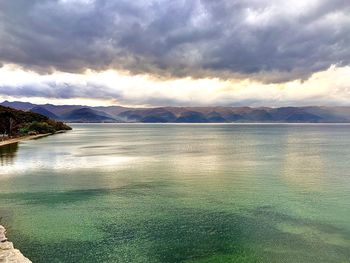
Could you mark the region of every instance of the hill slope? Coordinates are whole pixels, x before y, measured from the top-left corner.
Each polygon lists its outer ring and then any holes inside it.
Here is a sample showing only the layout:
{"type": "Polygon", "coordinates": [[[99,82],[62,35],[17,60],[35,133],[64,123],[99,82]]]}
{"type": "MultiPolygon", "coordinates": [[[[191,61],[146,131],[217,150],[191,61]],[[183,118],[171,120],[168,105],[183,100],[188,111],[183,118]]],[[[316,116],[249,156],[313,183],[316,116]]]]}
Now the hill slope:
{"type": "Polygon", "coordinates": [[[33,134],[54,133],[61,130],[70,130],[71,128],[62,122],[58,122],[51,119],[46,116],[33,112],[14,109],[9,107],[0,106],[0,132],[4,138],[4,135],[11,136],[26,135],[31,133],[33,134]]]}
{"type": "Polygon", "coordinates": [[[64,120],[71,122],[117,122],[117,120],[109,115],[109,114],[89,108],[85,107],[85,108],[76,109],[71,111],[71,112],[64,116],[64,120]]]}
{"type": "Polygon", "coordinates": [[[51,119],[55,119],[56,120],[60,118],[55,114],[51,112],[45,108],[41,106],[36,106],[29,110],[32,112],[40,114],[45,116],[51,119]]]}

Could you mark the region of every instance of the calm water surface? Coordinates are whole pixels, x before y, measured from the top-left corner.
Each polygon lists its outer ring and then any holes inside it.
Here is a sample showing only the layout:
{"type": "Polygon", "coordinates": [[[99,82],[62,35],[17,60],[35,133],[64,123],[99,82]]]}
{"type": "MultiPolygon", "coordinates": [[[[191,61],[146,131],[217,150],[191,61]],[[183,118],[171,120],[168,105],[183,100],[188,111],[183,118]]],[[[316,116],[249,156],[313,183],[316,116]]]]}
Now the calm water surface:
{"type": "Polygon", "coordinates": [[[73,125],[74,131],[31,141],[27,141],[0,148],[0,223],[7,226],[10,238],[33,262],[266,262],[350,262],[350,125],[168,125],[146,124],[85,124],[73,125]]]}

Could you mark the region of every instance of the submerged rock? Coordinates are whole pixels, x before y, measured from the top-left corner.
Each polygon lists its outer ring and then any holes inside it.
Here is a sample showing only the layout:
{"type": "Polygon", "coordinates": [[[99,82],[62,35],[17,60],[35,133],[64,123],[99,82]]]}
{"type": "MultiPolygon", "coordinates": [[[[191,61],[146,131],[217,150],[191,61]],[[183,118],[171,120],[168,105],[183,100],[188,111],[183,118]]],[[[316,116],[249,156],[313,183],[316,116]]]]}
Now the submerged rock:
{"type": "Polygon", "coordinates": [[[13,243],[8,241],[6,237],[6,229],[2,226],[0,224],[0,263],[31,263],[31,261],[25,257],[23,255],[20,251],[14,248],[13,243]]]}

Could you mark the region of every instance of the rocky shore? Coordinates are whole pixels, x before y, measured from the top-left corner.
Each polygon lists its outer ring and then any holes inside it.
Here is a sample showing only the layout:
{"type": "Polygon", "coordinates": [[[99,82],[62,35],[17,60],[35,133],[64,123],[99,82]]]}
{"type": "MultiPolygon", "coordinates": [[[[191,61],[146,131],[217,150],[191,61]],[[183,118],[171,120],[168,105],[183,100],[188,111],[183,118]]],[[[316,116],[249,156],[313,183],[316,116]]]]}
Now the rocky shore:
{"type": "Polygon", "coordinates": [[[8,241],[6,237],[6,229],[2,226],[0,224],[0,263],[31,263],[31,261],[25,257],[23,255],[19,250],[14,248],[13,243],[8,241]]]}

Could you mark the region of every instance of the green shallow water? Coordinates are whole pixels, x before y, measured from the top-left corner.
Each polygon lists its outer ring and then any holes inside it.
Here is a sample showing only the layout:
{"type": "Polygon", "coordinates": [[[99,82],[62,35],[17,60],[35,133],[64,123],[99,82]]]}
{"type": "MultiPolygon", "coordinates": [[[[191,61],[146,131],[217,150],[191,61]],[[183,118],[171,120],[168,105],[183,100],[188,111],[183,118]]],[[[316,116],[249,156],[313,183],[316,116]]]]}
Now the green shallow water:
{"type": "Polygon", "coordinates": [[[350,262],[350,125],[218,125],[103,124],[75,124],[70,132],[0,148],[0,223],[7,226],[10,238],[21,251],[34,262],[328,262],[350,262]]]}

